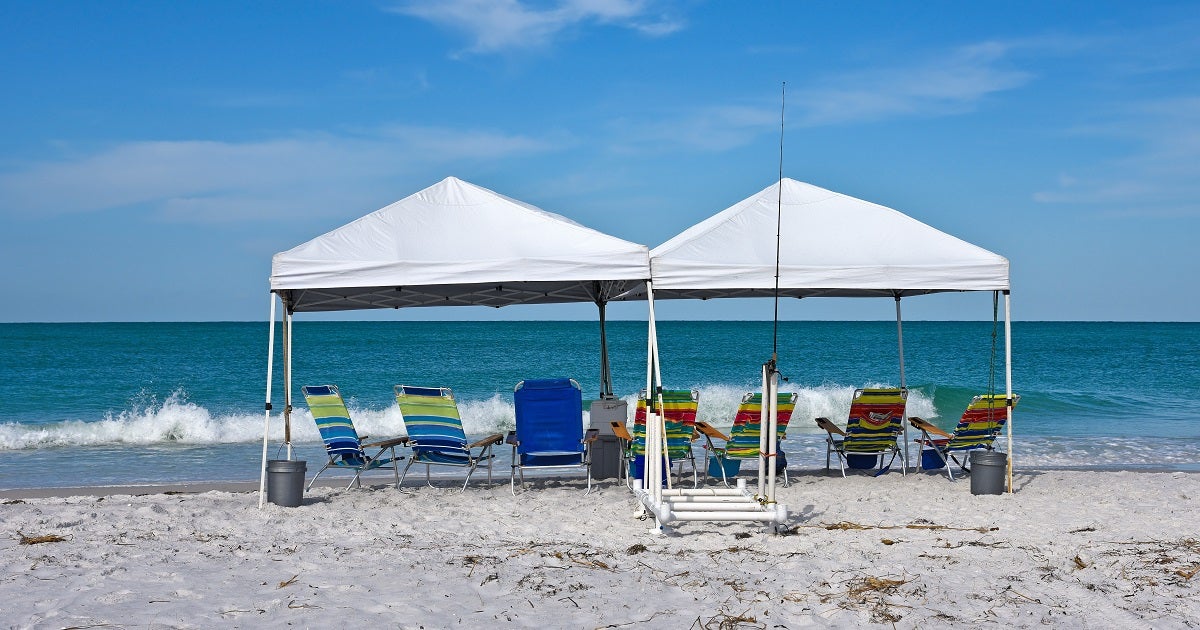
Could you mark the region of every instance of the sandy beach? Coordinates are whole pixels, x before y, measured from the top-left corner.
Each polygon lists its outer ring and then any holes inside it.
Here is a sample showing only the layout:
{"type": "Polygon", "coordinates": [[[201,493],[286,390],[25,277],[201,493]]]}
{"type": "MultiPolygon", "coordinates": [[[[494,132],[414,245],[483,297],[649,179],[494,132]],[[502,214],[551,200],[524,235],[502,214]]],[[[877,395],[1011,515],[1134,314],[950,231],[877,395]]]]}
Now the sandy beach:
{"type": "Polygon", "coordinates": [[[1200,474],[1028,470],[1018,474],[1014,495],[972,496],[967,482],[926,475],[838,478],[815,472],[798,474],[778,495],[794,514],[783,536],[746,523],[684,523],[660,533],[638,517],[631,492],[609,480],[586,496],[580,479],[541,479],[514,499],[506,484],[475,483],[464,493],[443,487],[314,488],[300,507],[258,506],[257,495],[244,488],[164,487],[63,496],[37,491],[6,492],[0,511],[0,554],[7,570],[0,584],[0,618],[6,627],[327,627],[356,622],[408,628],[511,626],[580,628],[655,627],[674,628],[923,627],[1200,627],[1200,535],[1200,474]]]}

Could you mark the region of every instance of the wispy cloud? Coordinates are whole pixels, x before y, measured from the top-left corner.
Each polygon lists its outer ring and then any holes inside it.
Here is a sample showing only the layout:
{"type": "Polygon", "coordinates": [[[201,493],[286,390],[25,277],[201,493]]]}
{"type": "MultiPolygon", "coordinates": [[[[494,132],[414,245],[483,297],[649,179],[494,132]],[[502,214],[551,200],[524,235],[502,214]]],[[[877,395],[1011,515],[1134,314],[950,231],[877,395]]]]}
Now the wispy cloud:
{"type": "MultiPolygon", "coordinates": [[[[952,50],[933,59],[912,64],[843,72],[797,87],[789,84],[787,99],[787,125],[813,127],[870,122],[912,116],[934,117],[964,113],[972,110],[979,101],[990,94],[1019,87],[1032,79],[1029,73],[1007,67],[1006,59],[1011,47],[1003,43],[987,42],[952,50]]],[[[622,119],[612,122],[615,151],[641,153],[674,150],[681,147],[691,150],[718,152],[749,144],[764,133],[778,133],[780,111],[775,94],[771,102],[705,106],[696,108],[677,108],[668,116],[638,120],[622,119]]]]}
{"type": "Polygon", "coordinates": [[[1072,133],[1083,136],[1113,139],[1133,144],[1134,148],[1125,156],[1079,167],[1058,177],[1057,186],[1034,193],[1034,200],[1042,203],[1088,205],[1109,215],[1130,216],[1200,216],[1200,180],[1195,176],[1200,170],[1200,97],[1185,97],[1146,102],[1127,109],[1106,123],[1074,129],[1072,133]]]}
{"type": "Polygon", "coordinates": [[[317,134],[242,143],[207,141],[152,141],[123,143],[95,153],[33,164],[0,174],[0,213],[19,216],[60,215],[138,206],[150,208],[160,218],[182,221],[228,221],[337,211],[336,198],[375,187],[402,174],[448,165],[556,151],[561,141],[492,132],[397,125],[353,135],[317,134]]]}
{"type": "Polygon", "coordinates": [[[462,52],[483,54],[543,48],[573,29],[589,24],[610,25],[633,30],[650,37],[666,36],[683,28],[682,22],[664,12],[656,10],[648,0],[561,0],[544,9],[519,0],[413,0],[398,3],[390,7],[389,11],[421,19],[465,35],[472,43],[462,52]]]}
{"type": "Polygon", "coordinates": [[[1020,87],[1031,79],[1031,74],[1011,67],[1006,63],[1010,45],[998,42],[986,42],[952,50],[943,55],[917,63],[843,73],[807,88],[800,89],[791,101],[799,112],[798,123],[809,126],[875,121],[900,116],[932,116],[958,113],[971,110],[978,101],[991,94],[1020,87]]]}

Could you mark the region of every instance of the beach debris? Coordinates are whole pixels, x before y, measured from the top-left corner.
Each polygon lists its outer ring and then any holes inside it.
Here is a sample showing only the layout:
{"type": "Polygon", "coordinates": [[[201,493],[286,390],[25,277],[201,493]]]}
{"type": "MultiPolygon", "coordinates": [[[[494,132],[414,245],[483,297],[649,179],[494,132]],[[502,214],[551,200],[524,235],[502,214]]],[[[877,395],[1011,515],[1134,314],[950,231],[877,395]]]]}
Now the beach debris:
{"type": "Polygon", "coordinates": [[[3,505],[9,505],[22,504],[27,503],[21,499],[11,499],[3,501],[3,505]]]}
{"type": "Polygon", "coordinates": [[[18,530],[19,540],[19,544],[24,545],[29,545],[45,543],[59,542],[63,542],[67,540],[65,537],[54,534],[34,536],[28,536],[19,531],[18,530]]]}
{"type": "Polygon", "coordinates": [[[738,615],[731,615],[722,611],[705,621],[698,617],[689,628],[701,628],[705,630],[736,630],[740,628],[756,628],[765,629],[766,625],[756,619],[756,617],[748,615],[749,609],[738,615]]]}
{"type": "Polygon", "coordinates": [[[1088,526],[1088,527],[1079,528],[1077,529],[1071,530],[1067,533],[1078,533],[1093,532],[1097,531],[1095,527],[1088,526]]]}
{"type": "Polygon", "coordinates": [[[744,539],[749,538],[753,535],[748,532],[739,532],[734,534],[734,538],[739,539],[744,539]]]}
{"type": "Polygon", "coordinates": [[[638,543],[631,546],[626,550],[627,555],[635,555],[639,553],[645,552],[648,550],[646,546],[642,544],[638,543]]]}
{"type": "Polygon", "coordinates": [[[1081,556],[1077,554],[1073,559],[1074,563],[1078,569],[1083,569],[1089,567],[1089,563],[1084,560],[1081,556]]]}
{"type": "Polygon", "coordinates": [[[1189,580],[1197,574],[1197,572],[1200,572],[1200,565],[1195,565],[1188,569],[1179,569],[1175,571],[1175,574],[1180,576],[1184,578],[1185,580],[1189,580]]]}
{"type": "Polygon", "coordinates": [[[882,544],[889,546],[896,544],[897,541],[892,539],[886,538],[884,538],[880,540],[882,544]]]}
{"type": "Polygon", "coordinates": [[[945,531],[963,531],[985,533],[999,531],[998,527],[981,526],[977,527],[958,527],[928,523],[912,523],[904,525],[867,525],[846,521],[841,521],[833,524],[799,525],[795,527],[821,528],[829,531],[835,531],[881,529],[900,529],[945,531]]]}
{"type": "Polygon", "coordinates": [[[279,583],[277,588],[281,589],[291,585],[295,583],[298,578],[298,573],[289,579],[279,583]]]}

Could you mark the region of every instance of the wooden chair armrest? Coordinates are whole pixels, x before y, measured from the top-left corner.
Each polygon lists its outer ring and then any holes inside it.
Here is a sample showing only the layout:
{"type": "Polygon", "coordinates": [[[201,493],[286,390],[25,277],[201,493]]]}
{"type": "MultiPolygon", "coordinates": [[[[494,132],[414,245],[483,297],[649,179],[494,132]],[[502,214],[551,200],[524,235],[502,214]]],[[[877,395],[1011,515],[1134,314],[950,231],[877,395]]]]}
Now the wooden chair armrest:
{"type": "Polygon", "coordinates": [[[384,449],[391,448],[408,443],[410,440],[408,436],[400,436],[400,437],[369,443],[362,443],[362,448],[376,448],[384,449]]]}
{"type": "Polygon", "coordinates": [[[710,438],[717,438],[727,442],[729,441],[729,437],[719,431],[707,423],[702,421],[697,421],[696,428],[699,432],[710,438]]]}
{"type": "Polygon", "coordinates": [[[593,442],[598,439],[599,435],[599,429],[588,429],[585,431],[585,435],[582,441],[583,443],[588,444],[593,442]]]}
{"type": "Polygon", "coordinates": [[[917,417],[909,417],[909,421],[911,425],[920,430],[947,438],[952,438],[951,434],[950,434],[929,422],[917,417]]]}
{"type": "Polygon", "coordinates": [[[845,437],[847,433],[827,418],[819,417],[814,419],[818,426],[831,434],[835,433],[845,437]]]}
{"type": "Polygon", "coordinates": [[[467,449],[472,449],[478,447],[488,446],[494,444],[500,443],[504,441],[504,435],[497,433],[488,436],[468,445],[467,449]]]}
{"type": "Polygon", "coordinates": [[[632,442],[632,437],[624,423],[617,421],[611,421],[610,424],[614,433],[618,438],[627,442],[632,442]]]}

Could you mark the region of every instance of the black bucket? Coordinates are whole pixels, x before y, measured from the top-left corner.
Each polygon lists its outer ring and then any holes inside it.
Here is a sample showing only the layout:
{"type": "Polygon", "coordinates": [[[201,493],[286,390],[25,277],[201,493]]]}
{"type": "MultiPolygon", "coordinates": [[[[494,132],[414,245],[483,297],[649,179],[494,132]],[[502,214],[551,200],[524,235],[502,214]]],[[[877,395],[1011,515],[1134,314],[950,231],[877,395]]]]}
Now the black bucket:
{"type": "Polygon", "coordinates": [[[1006,453],[986,450],[978,450],[970,452],[970,485],[971,493],[975,495],[986,494],[998,495],[1003,493],[1005,489],[1005,475],[1008,458],[1006,453]]]}
{"type": "Polygon", "coordinates": [[[295,507],[301,505],[303,495],[306,460],[267,460],[267,501],[284,507],[295,507]]]}

